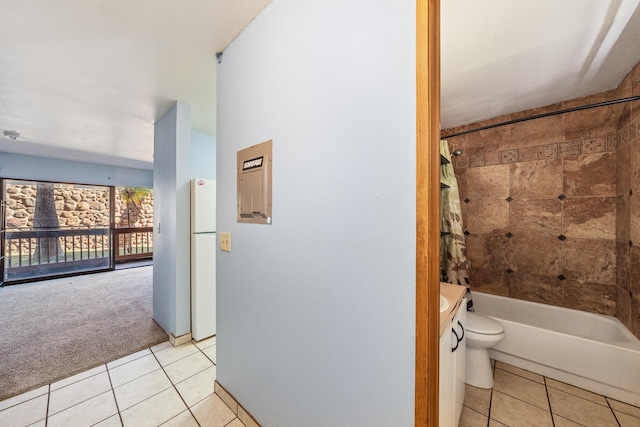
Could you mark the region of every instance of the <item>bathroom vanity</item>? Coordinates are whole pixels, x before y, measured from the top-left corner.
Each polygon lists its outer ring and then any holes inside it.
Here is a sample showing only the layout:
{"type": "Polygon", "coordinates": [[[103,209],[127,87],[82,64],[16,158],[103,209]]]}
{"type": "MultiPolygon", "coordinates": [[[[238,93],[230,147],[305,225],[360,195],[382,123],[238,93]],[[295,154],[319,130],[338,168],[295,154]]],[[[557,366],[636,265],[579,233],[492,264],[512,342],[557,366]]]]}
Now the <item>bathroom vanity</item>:
{"type": "Polygon", "coordinates": [[[440,321],[440,363],[439,372],[440,376],[439,417],[439,427],[450,427],[458,425],[464,399],[465,383],[465,353],[466,349],[464,333],[464,327],[466,320],[466,310],[465,287],[441,282],[440,287],[441,297],[446,298],[446,303],[441,304],[440,321]]]}

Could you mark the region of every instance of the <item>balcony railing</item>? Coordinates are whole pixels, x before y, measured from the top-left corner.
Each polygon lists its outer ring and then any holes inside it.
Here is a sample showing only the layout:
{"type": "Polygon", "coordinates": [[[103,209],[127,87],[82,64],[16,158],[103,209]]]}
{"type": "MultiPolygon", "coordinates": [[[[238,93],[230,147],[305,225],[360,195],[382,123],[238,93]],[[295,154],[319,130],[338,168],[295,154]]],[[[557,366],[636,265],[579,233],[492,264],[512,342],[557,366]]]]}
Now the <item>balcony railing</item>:
{"type": "MultiPolygon", "coordinates": [[[[113,268],[111,241],[111,230],[107,227],[86,229],[61,228],[53,229],[9,229],[5,234],[5,281],[9,282],[44,277],[113,268]]],[[[143,259],[151,259],[153,255],[153,227],[137,227],[135,228],[115,228],[113,241],[117,246],[114,251],[114,261],[119,262],[143,259]]]]}
{"type": "Polygon", "coordinates": [[[117,262],[141,259],[148,259],[153,257],[153,227],[133,227],[129,228],[115,228],[115,240],[119,248],[115,253],[115,261],[117,262]]]}
{"type": "Polygon", "coordinates": [[[110,229],[106,227],[86,229],[68,229],[64,228],[48,229],[7,230],[5,237],[5,278],[6,282],[85,271],[107,269],[111,267],[110,229]]]}

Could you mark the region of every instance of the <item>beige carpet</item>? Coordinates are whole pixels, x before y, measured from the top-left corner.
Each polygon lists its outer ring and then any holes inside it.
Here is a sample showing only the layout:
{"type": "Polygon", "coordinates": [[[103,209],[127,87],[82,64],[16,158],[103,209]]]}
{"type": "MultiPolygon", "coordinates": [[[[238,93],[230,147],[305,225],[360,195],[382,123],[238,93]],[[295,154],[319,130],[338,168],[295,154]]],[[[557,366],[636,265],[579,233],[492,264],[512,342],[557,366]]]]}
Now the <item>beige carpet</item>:
{"type": "Polygon", "coordinates": [[[152,266],[143,267],[5,287],[0,289],[0,400],[54,382],[167,340],[167,335],[152,319],[152,266]]]}

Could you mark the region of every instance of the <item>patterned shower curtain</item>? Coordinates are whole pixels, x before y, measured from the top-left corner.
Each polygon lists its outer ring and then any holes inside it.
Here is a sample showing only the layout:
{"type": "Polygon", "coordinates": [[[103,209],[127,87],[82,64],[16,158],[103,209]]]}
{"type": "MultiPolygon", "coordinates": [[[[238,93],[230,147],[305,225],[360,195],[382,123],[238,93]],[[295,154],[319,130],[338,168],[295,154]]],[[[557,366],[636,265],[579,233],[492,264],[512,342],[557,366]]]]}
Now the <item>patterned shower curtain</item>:
{"type": "Polygon", "coordinates": [[[457,180],[454,171],[447,141],[441,139],[440,146],[441,158],[445,159],[441,163],[441,191],[440,208],[441,230],[441,253],[440,257],[441,269],[441,281],[466,286],[467,290],[467,309],[472,311],[473,307],[469,285],[468,262],[466,255],[466,244],[463,229],[462,214],[457,180]]]}

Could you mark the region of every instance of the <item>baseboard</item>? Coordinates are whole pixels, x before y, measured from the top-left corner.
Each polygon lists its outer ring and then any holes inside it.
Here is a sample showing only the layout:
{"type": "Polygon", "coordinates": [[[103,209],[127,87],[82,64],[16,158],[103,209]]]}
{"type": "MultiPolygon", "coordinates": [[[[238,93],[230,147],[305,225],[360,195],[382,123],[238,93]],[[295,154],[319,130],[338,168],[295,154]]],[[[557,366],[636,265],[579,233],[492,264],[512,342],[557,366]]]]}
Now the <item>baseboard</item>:
{"type": "Polygon", "coordinates": [[[186,343],[191,342],[192,338],[192,337],[191,333],[189,333],[176,337],[171,332],[169,335],[169,340],[171,344],[175,347],[179,346],[186,343]]]}
{"type": "Polygon", "coordinates": [[[260,425],[250,413],[244,409],[230,393],[216,380],[215,383],[214,391],[220,398],[236,415],[243,424],[247,427],[261,427],[260,425]]]}

